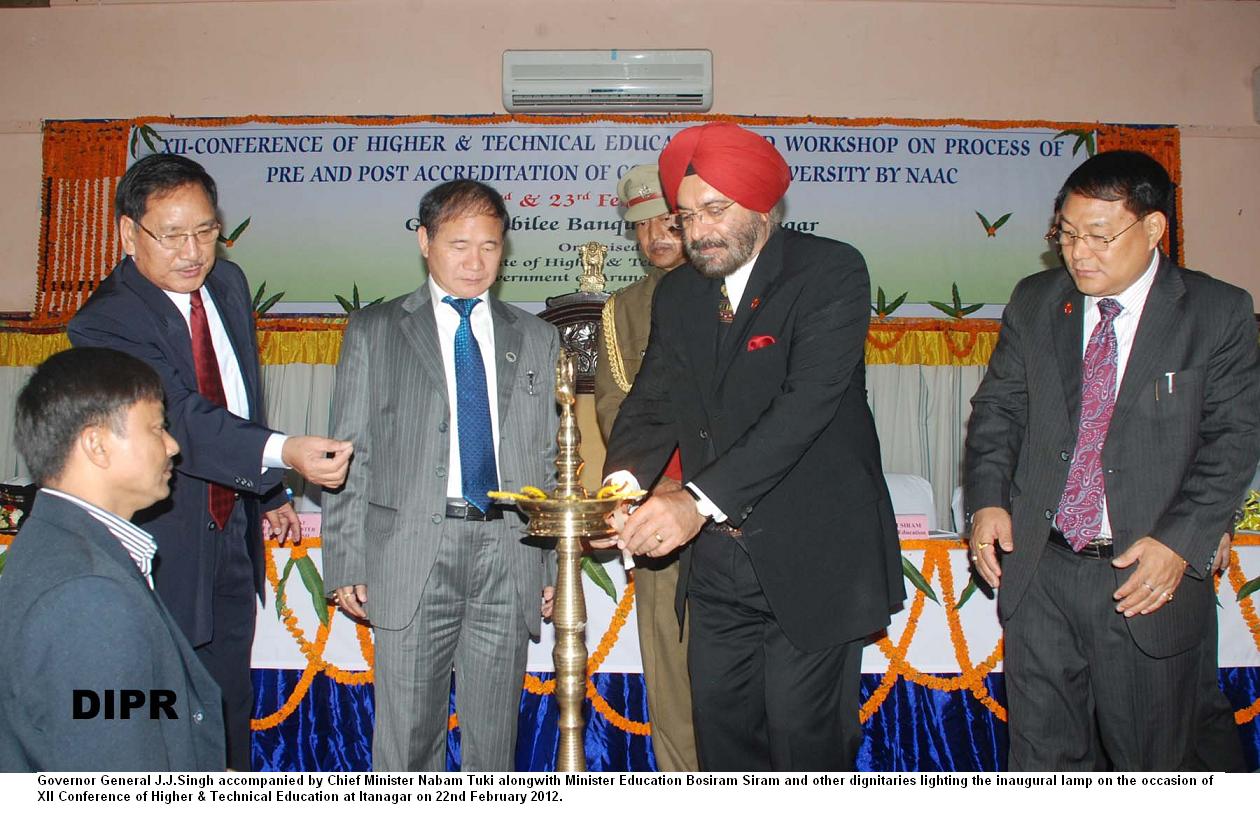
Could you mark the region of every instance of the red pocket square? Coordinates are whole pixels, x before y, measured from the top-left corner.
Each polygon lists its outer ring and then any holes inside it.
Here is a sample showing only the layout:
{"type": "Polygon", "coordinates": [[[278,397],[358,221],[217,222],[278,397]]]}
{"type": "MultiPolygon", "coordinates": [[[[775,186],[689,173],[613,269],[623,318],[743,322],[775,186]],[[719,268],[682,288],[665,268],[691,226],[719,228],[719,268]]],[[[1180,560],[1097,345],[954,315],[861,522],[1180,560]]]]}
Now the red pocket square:
{"type": "Polygon", "coordinates": [[[776,338],[769,335],[758,335],[750,338],[747,344],[747,351],[754,351],[772,345],[776,343],[776,338]]]}

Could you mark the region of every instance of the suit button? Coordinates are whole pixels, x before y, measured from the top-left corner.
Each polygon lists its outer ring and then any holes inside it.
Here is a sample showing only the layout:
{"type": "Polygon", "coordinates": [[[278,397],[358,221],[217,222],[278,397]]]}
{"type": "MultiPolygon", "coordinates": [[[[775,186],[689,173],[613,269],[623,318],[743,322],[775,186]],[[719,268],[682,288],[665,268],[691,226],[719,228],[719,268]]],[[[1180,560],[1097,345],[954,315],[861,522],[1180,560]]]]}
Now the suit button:
{"type": "Polygon", "coordinates": [[[431,515],[431,522],[434,524],[440,524],[444,517],[442,514],[435,513],[431,515]]]}
{"type": "Polygon", "coordinates": [[[1061,451],[1060,456],[1061,460],[1066,461],[1070,460],[1070,456],[1069,452],[1065,451],[1061,451]]]}
{"type": "Polygon", "coordinates": [[[701,439],[708,439],[708,434],[705,429],[699,429],[699,435],[701,439]]]}
{"type": "Polygon", "coordinates": [[[448,428],[448,424],[444,421],[439,424],[438,428],[439,432],[443,433],[447,432],[448,428]]]}
{"type": "Polygon", "coordinates": [[[1044,511],[1044,518],[1048,520],[1053,519],[1054,513],[1048,509],[1044,511]]]}
{"type": "Polygon", "coordinates": [[[217,528],[215,522],[211,521],[207,523],[207,530],[211,531],[215,531],[217,528]]]}
{"type": "Polygon", "coordinates": [[[204,713],[199,710],[194,712],[192,716],[193,721],[197,723],[201,723],[204,719],[204,713]]]}
{"type": "Polygon", "coordinates": [[[435,475],[440,478],[445,477],[447,473],[445,468],[439,465],[435,470],[435,475]]]}

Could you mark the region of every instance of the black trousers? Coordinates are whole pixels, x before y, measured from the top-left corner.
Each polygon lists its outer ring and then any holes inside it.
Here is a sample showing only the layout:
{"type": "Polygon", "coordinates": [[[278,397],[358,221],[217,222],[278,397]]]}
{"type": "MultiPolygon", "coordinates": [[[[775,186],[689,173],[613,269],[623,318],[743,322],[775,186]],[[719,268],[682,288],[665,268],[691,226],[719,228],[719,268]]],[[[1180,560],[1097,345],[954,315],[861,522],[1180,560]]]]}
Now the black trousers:
{"type": "Polygon", "coordinates": [[[801,651],[783,634],[767,601],[745,548],[731,537],[705,529],[694,543],[687,591],[690,640],[688,655],[699,766],[704,771],[831,771],[852,769],[863,737],[858,716],[862,639],[814,652],[801,651]]]}
{"type": "Polygon", "coordinates": [[[227,767],[237,771],[251,771],[250,722],[254,705],[250,665],[257,607],[252,564],[246,546],[245,538],[246,518],[239,503],[233,510],[225,529],[217,532],[213,611],[213,633],[211,641],[193,649],[221,689],[226,737],[227,767]]]}
{"type": "Polygon", "coordinates": [[[1010,715],[1009,769],[1014,771],[1125,770],[1130,771],[1233,770],[1243,767],[1241,744],[1229,705],[1217,685],[1215,624],[1198,645],[1168,658],[1148,657],[1133,641],[1124,616],[1115,612],[1112,594],[1120,582],[1109,560],[1079,557],[1051,543],[1043,553],[1034,578],[1018,607],[1005,624],[1005,676],[1010,715]]]}

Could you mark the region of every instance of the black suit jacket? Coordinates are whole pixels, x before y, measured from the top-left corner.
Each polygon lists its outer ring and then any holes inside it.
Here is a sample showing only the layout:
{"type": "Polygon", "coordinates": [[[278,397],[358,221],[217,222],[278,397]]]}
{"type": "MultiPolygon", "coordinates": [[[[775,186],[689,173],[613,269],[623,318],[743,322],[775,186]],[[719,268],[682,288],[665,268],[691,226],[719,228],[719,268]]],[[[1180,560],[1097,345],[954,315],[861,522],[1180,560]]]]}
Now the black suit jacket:
{"type": "MultiPolygon", "coordinates": [[[[1196,271],[1181,269],[1165,259],[1160,262],[1119,387],[1102,459],[1109,515],[1118,554],[1142,536],[1151,536],[1173,549],[1189,563],[1188,578],[1178,587],[1176,600],[1152,614],[1126,620],[1133,639],[1144,652],[1157,657],[1175,654],[1202,640],[1213,616],[1214,601],[1209,568],[1221,535],[1230,529],[1231,516],[1260,457],[1260,366],[1252,301],[1248,293],[1196,271]]],[[[1043,551],[1063,492],[1076,439],[1080,409],[1084,300],[1064,268],[1034,274],[1018,284],[1004,313],[999,340],[974,401],[967,441],[966,496],[968,512],[995,505],[1012,512],[1016,551],[1001,555],[1000,616],[1009,617],[1020,603],[1043,551]]],[[[1116,572],[1117,587],[1137,568],[1116,572]]]]}
{"type": "MultiPolygon", "coordinates": [[[[888,625],[890,612],[904,599],[898,538],[865,389],[864,344],[869,321],[869,278],[862,255],[846,244],[789,230],[773,232],[759,255],[732,324],[719,348],[717,311],[720,281],[705,278],[688,264],[662,280],[656,292],[650,340],[644,362],[612,430],[605,473],[627,468],[646,486],[660,474],[677,443],[685,480],[696,484],[729,518],[728,524],[741,528],[759,579],[778,622],[790,640],[803,650],[816,650],[868,635],[888,625]]],[[[685,589],[688,557],[684,554],[680,592],[685,589]]]]}
{"type": "Polygon", "coordinates": [[[0,576],[0,718],[0,771],[221,771],[225,757],[219,689],[196,656],[166,608],[151,591],[132,559],[109,530],[76,504],[40,492],[31,513],[10,548],[4,574],[0,576]],[[107,689],[138,689],[150,697],[153,688],[173,691],[175,718],[150,719],[148,702],[129,718],[73,719],[74,689],[94,690],[99,696],[107,689]]]}
{"type": "Polygon", "coordinates": [[[163,551],[154,575],[157,589],[195,647],[212,640],[212,601],[216,554],[211,545],[214,527],[208,508],[208,482],[214,482],[238,490],[246,519],[246,545],[253,561],[256,590],[262,595],[264,583],[260,511],[283,505],[282,470],[261,470],[263,448],[272,431],[265,426],[255,325],[245,276],[235,264],[219,259],[205,281],[236,353],[250,407],[250,419],[238,417],[199,394],[188,325],[171,300],[137,270],[130,258],[123,259],[68,324],[68,334],[73,345],[113,348],[134,355],[154,368],[162,379],[170,431],[182,450],[176,458],[171,497],[136,515],[135,521],[155,536],[163,551]]]}

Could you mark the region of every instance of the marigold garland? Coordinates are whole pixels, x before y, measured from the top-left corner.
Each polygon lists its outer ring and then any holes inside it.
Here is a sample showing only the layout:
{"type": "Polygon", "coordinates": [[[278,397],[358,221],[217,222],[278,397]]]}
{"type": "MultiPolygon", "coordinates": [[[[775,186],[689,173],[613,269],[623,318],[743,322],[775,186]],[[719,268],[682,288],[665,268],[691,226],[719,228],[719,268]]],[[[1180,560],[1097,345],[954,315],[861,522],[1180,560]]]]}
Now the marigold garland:
{"type": "MultiPolygon", "coordinates": [[[[1258,618],[1255,603],[1252,597],[1248,597],[1238,602],[1240,611],[1256,645],[1260,651],[1260,618],[1258,618]]],[[[1229,581],[1234,590],[1236,596],[1247,582],[1239,561],[1235,559],[1230,565],[1228,572],[1229,581]]],[[[1250,722],[1260,715],[1260,696],[1249,707],[1237,710],[1234,715],[1236,724],[1242,725],[1250,722]]]]}
{"type": "Polygon", "coordinates": [[[944,677],[921,673],[906,661],[907,652],[915,634],[926,600],[924,592],[916,590],[906,625],[896,646],[885,636],[876,643],[889,661],[889,665],[879,685],[862,707],[859,718],[864,722],[881,707],[897,678],[904,678],[916,684],[943,691],[968,690],[1000,720],[1006,721],[1006,709],[988,693],[984,680],[1003,658],[1001,638],[990,654],[977,666],[973,666],[954,598],[952,573],[948,551],[965,549],[965,543],[939,540],[916,540],[903,543],[904,548],[920,548],[925,551],[921,573],[928,582],[937,568],[943,592],[944,606],[950,636],[961,671],[958,675],[944,677]]]}

